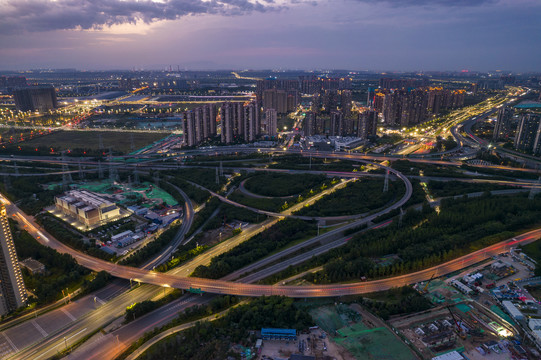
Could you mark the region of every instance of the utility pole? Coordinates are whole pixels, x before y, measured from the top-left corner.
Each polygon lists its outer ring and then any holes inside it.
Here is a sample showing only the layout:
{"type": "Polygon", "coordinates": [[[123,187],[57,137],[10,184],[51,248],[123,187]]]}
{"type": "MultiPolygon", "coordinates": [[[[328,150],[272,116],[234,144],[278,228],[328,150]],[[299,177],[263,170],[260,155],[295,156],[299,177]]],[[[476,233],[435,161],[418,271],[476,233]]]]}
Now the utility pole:
{"type": "Polygon", "coordinates": [[[389,189],[389,172],[387,169],[384,183],[383,192],[387,192],[389,189]]]}
{"type": "Polygon", "coordinates": [[[536,184],[531,188],[528,199],[531,200],[533,200],[535,196],[539,193],[540,190],[538,186],[541,186],[541,178],[540,176],[536,184]]]}
{"type": "Polygon", "coordinates": [[[84,177],[84,173],[82,169],[81,160],[80,158],[78,162],[79,179],[82,180],[84,177]]]}
{"type": "Polygon", "coordinates": [[[136,184],[140,184],[138,183],[140,182],[138,172],[136,166],[134,169],[134,181],[136,184]]]}
{"type": "Polygon", "coordinates": [[[101,166],[101,162],[102,161],[98,160],[98,173],[99,179],[103,179],[104,175],[102,165],[101,166]]]}

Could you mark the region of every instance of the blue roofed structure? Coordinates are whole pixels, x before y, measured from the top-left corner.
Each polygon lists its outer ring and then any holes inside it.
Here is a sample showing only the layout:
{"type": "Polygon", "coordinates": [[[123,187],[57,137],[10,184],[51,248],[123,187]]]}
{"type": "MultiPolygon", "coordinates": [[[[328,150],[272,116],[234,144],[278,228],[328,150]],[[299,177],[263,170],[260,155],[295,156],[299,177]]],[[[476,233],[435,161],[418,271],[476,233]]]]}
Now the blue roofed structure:
{"type": "Polygon", "coordinates": [[[296,339],[296,330],[294,329],[290,329],[268,328],[262,328],[261,331],[261,337],[266,340],[292,340],[296,339]]]}

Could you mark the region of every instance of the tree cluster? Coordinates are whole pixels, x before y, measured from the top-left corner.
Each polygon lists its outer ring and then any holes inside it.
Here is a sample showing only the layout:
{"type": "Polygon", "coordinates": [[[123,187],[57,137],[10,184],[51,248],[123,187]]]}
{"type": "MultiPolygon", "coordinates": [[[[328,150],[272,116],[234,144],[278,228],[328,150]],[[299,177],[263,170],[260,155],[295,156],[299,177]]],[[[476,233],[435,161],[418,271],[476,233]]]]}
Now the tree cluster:
{"type": "Polygon", "coordinates": [[[233,308],[223,317],[212,322],[200,322],[195,326],[155,344],[142,355],[141,359],[150,359],[163,358],[179,360],[192,360],[225,359],[231,356],[236,359],[240,359],[240,354],[231,350],[234,344],[249,346],[253,344],[253,337],[250,337],[250,330],[259,330],[264,327],[305,329],[314,323],[307,311],[296,307],[293,299],[278,297],[262,297],[253,300],[246,304],[233,308]]]}
{"type": "Polygon", "coordinates": [[[479,198],[471,199],[461,198],[442,201],[440,214],[425,206],[422,212],[409,211],[405,214],[401,225],[396,221],[390,226],[355,236],[343,247],[335,249],[317,258],[312,264],[325,264],[323,270],[316,273],[307,275],[307,279],[314,282],[333,282],[359,279],[363,276],[373,278],[397,275],[436,265],[511,237],[515,234],[540,222],[541,214],[541,196],[530,201],[523,195],[510,197],[485,195],[479,198]],[[376,266],[372,260],[390,254],[396,254],[400,260],[386,266],[376,266]]]}
{"type": "Polygon", "coordinates": [[[217,279],[226,275],[268,255],[274,251],[283,247],[290,243],[310,235],[315,235],[316,231],[315,225],[298,219],[292,219],[289,218],[279,221],[271,227],[230,250],[216,257],[212,258],[211,262],[208,266],[200,265],[194,271],[193,276],[217,279]]]}
{"type": "Polygon", "coordinates": [[[296,214],[301,215],[317,217],[324,216],[333,216],[352,215],[366,213],[382,207],[391,202],[395,199],[399,199],[404,193],[405,189],[401,182],[389,181],[389,191],[383,193],[383,183],[380,179],[366,178],[348,184],[343,188],[335,191],[325,196],[310,206],[301,208],[296,214]]]}

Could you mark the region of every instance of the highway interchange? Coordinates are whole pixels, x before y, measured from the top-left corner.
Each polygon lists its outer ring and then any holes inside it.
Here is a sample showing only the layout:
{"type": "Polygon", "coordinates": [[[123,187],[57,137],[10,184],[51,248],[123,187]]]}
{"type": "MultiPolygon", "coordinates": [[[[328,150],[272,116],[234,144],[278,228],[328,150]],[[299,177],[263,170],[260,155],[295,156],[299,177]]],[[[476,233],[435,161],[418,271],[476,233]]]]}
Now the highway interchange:
{"type": "MultiPolygon", "coordinates": [[[[505,251],[514,246],[534,241],[541,236],[541,229],[524,234],[432,268],[392,278],[357,283],[307,286],[279,286],[257,285],[252,283],[305,260],[310,256],[323,253],[334,247],[343,245],[348,239],[342,235],[344,230],[369,223],[380,215],[402,207],[410,198],[412,191],[411,183],[407,177],[395,170],[375,163],[389,171],[406,185],[406,191],[403,197],[388,207],[368,216],[353,221],[339,228],[271,256],[218,280],[201,279],[187,276],[200,264],[208,264],[211,258],[249,238],[288,214],[266,213],[272,217],[260,226],[253,226],[238,236],[219,245],[190,262],[167,273],[159,273],[147,270],[166,260],[183,239],[193,220],[193,208],[187,209],[183,225],[173,243],[157,258],[143,268],[126,267],[97,259],[69,248],[38,227],[33,220],[5,198],[0,198],[7,206],[10,213],[41,243],[63,253],[69,253],[83,266],[96,271],[104,270],[119,278],[129,279],[136,282],[156,285],[161,288],[142,285],[126,293],[125,284],[114,284],[115,290],[107,288],[101,291],[110,295],[106,301],[94,299],[93,309],[74,320],[72,324],[48,333],[42,341],[27,345],[16,354],[16,358],[46,358],[61,350],[68,341],[74,342],[122,315],[126,306],[136,301],[163,296],[170,288],[197,289],[207,293],[248,296],[281,295],[300,298],[338,296],[367,293],[415,283],[428,279],[435,273],[440,276],[463,268],[505,251]],[[280,259],[308,245],[318,243],[322,245],[306,253],[281,262],[280,259]],[[271,267],[264,268],[277,260],[271,267]]],[[[108,358],[139,337],[144,330],[169,322],[181,309],[208,301],[208,296],[187,295],[163,308],[147,319],[138,319],[131,325],[126,326],[121,340],[117,337],[91,342],[82,346],[74,358],[108,358]],[[97,348],[103,348],[101,352],[95,353],[97,348]]],[[[257,149],[265,151],[296,153],[308,156],[364,161],[382,161],[398,158],[390,155],[375,156],[359,154],[331,153],[310,153],[278,149],[257,149]]],[[[210,154],[219,152],[248,152],[256,150],[240,147],[227,149],[195,150],[194,154],[210,154]]],[[[427,163],[449,165],[453,162],[434,159],[412,158],[408,160],[427,163]]],[[[60,163],[58,158],[43,159],[19,157],[17,161],[37,161],[60,163]]],[[[168,168],[153,159],[149,159],[147,164],[138,164],[152,168],[168,168]]],[[[536,187],[533,182],[525,181],[515,186],[536,187]]],[[[120,168],[126,165],[120,162],[115,164],[120,168]]],[[[230,202],[226,197],[220,197],[221,201],[230,202]]],[[[177,154],[181,159],[189,153],[177,154]]],[[[177,189],[182,196],[183,190],[177,189]]]]}

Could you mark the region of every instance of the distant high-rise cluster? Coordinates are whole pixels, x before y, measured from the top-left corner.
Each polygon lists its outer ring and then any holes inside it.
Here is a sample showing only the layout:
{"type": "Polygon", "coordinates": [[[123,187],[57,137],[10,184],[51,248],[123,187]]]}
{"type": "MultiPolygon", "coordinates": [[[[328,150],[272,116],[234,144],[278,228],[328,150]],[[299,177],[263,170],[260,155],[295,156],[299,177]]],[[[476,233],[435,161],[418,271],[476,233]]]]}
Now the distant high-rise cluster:
{"type": "Polygon", "coordinates": [[[305,136],[321,135],[338,136],[353,136],[361,138],[365,140],[376,135],[378,114],[373,110],[368,110],[358,114],[356,118],[347,117],[340,111],[332,111],[329,118],[319,115],[315,112],[311,111],[306,113],[303,128],[305,136]]]}
{"type": "Polygon", "coordinates": [[[184,112],[183,117],[184,143],[189,146],[195,146],[207,140],[216,136],[216,128],[217,108],[216,104],[205,104],[205,105],[189,111],[184,112]]]}
{"type": "Polygon", "coordinates": [[[47,111],[58,107],[58,105],[55,88],[51,86],[37,86],[35,87],[26,87],[18,88],[13,91],[16,107],[19,111],[47,111]]]}
{"type": "Polygon", "coordinates": [[[173,90],[185,90],[197,88],[199,84],[197,80],[193,80],[181,79],[174,77],[172,78],[168,77],[164,78],[160,77],[147,77],[139,79],[140,78],[122,77],[118,82],[118,88],[124,90],[131,91],[142,88],[146,87],[154,89],[173,90]]]}
{"type": "Polygon", "coordinates": [[[424,87],[429,85],[428,78],[418,79],[399,79],[389,78],[383,77],[385,78],[380,78],[379,83],[379,87],[382,89],[395,89],[424,87]]]}
{"type": "Polygon", "coordinates": [[[27,81],[25,77],[23,76],[0,76],[0,88],[8,88],[23,87],[27,85],[27,81]]]}
{"type": "Polygon", "coordinates": [[[214,104],[207,104],[192,110],[183,113],[184,144],[188,146],[196,146],[204,142],[214,139],[218,134],[218,129],[220,129],[220,142],[227,144],[243,141],[244,142],[251,142],[256,140],[260,135],[265,134],[271,136],[276,136],[276,115],[274,118],[274,130],[266,124],[262,123],[260,107],[255,100],[247,103],[237,102],[225,102],[220,105],[214,104]],[[265,125],[265,131],[262,131],[262,125],[265,125]]]}
{"type": "Polygon", "coordinates": [[[384,123],[390,126],[401,127],[405,127],[418,124],[428,120],[429,116],[438,113],[443,110],[457,108],[464,105],[465,90],[446,90],[440,87],[425,87],[414,89],[369,89],[368,94],[368,105],[374,108],[377,112],[382,113],[384,123]]]}
{"type": "Polygon", "coordinates": [[[278,114],[283,114],[294,111],[299,103],[299,95],[298,91],[294,90],[267,89],[263,91],[262,100],[264,110],[271,109],[276,110],[278,114]]]}
{"type": "Polygon", "coordinates": [[[499,90],[504,88],[505,84],[509,84],[512,83],[511,80],[501,77],[503,78],[487,79],[480,79],[475,83],[472,84],[471,88],[472,92],[476,93],[480,91],[493,90],[499,90]]]}
{"type": "Polygon", "coordinates": [[[13,240],[8,220],[6,209],[4,205],[0,205],[0,293],[0,315],[4,315],[22,306],[24,306],[27,300],[27,295],[13,240]]]}
{"type": "Polygon", "coordinates": [[[337,110],[341,111],[345,116],[349,116],[351,112],[352,94],[350,90],[324,90],[313,95],[312,99],[312,103],[311,110],[318,114],[325,113],[329,114],[337,110]]]}
{"type": "Polygon", "coordinates": [[[295,90],[305,94],[313,94],[321,91],[328,90],[351,89],[352,85],[351,79],[347,77],[341,78],[331,78],[312,76],[301,76],[297,79],[278,79],[270,78],[272,79],[259,80],[257,83],[257,95],[262,94],[263,91],[268,89],[295,90]]]}

